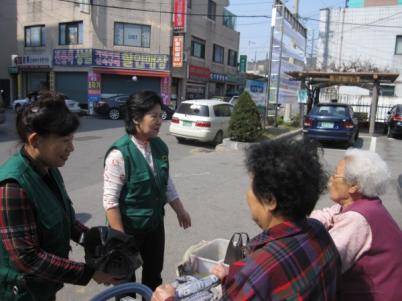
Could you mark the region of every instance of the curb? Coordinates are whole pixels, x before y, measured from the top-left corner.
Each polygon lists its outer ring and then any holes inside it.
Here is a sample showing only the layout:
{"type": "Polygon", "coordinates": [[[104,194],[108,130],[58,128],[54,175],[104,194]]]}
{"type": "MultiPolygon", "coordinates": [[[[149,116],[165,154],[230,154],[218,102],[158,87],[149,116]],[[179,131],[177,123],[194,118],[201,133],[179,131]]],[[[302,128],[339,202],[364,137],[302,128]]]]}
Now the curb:
{"type": "MultiPolygon", "coordinates": [[[[233,150],[243,150],[245,149],[256,142],[251,143],[245,142],[231,141],[230,138],[225,138],[224,140],[223,138],[223,143],[217,146],[215,150],[219,151],[228,149],[233,150]]],[[[292,138],[302,133],[302,129],[298,129],[276,136],[270,140],[288,139],[292,138]]]]}

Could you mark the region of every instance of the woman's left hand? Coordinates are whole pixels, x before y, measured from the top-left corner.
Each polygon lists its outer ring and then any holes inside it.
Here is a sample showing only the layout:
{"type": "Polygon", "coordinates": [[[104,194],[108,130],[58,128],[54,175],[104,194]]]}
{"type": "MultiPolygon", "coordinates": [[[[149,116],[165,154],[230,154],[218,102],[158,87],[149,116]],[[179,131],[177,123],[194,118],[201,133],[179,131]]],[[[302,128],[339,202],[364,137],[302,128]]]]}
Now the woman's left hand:
{"type": "Polygon", "coordinates": [[[188,212],[184,209],[181,210],[177,212],[177,217],[180,227],[186,229],[190,227],[191,227],[191,218],[188,212]]]}

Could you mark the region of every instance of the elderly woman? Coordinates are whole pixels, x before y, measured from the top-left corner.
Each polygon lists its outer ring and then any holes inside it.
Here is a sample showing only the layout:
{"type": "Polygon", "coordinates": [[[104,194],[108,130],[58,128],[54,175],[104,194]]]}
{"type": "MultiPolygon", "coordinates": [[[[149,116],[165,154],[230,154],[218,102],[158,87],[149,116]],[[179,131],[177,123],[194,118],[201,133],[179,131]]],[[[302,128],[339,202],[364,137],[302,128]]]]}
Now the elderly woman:
{"type": "Polygon", "coordinates": [[[402,283],[402,233],[398,226],[381,202],[379,196],[384,193],[390,177],[390,173],[386,164],[377,153],[356,149],[348,149],[344,157],[338,164],[334,173],[330,178],[328,185],[330,198],[337,204],[329,208],[314,211],[310,216],[321,221],[329,231],[337,247],[341,257],[343,274],[341,288],[342,300],[402,300],[402,291],[400,287],[402,283]]]}
{"type": "MultiPolygon", "coordinates": [[[[250,177],[250,184],[246,197],[252,218],[263,231],[251,240],[248,246],[248,256],[243,260],[235,262],[226,270],[223,265],[216,266],[212,272],[222,280],[223,300],[336,300],[338,278],[340,277],[340,259],[332,239],[321,223],[313,219],[308,219],[307,215],[311,213],[325,185],[325,175],[319,162],[317,149],[297,142],[273,141],[252,146],[248,152],[246,163],[250,177]]],[[[174,298],[175,290],[171,285],[159,286],[154,294],[153,300],[164,301],[174,298]]]]}

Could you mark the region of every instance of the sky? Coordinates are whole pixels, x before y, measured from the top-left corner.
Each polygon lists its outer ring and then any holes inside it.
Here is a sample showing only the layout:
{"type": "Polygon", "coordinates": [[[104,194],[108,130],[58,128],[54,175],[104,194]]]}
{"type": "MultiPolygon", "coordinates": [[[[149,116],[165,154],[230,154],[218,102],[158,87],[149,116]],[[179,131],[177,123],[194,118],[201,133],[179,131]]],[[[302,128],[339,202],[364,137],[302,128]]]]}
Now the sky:
{"type": "MultiPolygon", "coordinates": [[[[248,55],[248,61],[254,61],[255,56],[257,60],[265,58],[268,51],[270,28],[270,19],[253,17],[238,17],[236,30],[240,32],[240,54],[244,54],[248,55]]],[[[273,0],[230,0],[230,4],[228,8],[231,12],[238,16],[251,15],[271,15],[272,5],[273,0]]],[[[299,13],[301,17],[307,17],[319,19],[320,9],[325,8],[337,8],[345,6],[345,0],[299,0],[299,13]]],[[[318,35],[318,26],[319,22],[315,21],[309,21],[303,24],[308,28],[308,39],[310,40],[308,44],[308,54],[310,51],[312,34],[313,30],[316,39],[318,35]]],[[[294,0],[286,0],[286,7],[293,12],[294,0]]]]}

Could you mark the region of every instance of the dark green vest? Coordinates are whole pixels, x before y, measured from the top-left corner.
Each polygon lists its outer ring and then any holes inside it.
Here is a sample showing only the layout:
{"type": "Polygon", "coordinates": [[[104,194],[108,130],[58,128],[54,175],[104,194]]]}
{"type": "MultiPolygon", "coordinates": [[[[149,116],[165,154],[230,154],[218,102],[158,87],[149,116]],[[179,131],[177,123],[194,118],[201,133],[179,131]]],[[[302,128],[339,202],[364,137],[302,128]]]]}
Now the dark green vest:
{"type": "MultiPolygon", "coordinates": [[[[6,180],[13,179],[24,189],[34,209],[37,223],[37,228],[40,246],[44,251],[67,259],[70,248],[71,227],[74,219],[74,212],[72,208],[70,199],[66,193],[62,177],[58,169],[50,169],[49,171],[56,182],[64,200],[59,200],[58,198],[46,184],[41,177],[32,167],[28,160],[21,155],[21,153],[17,153],[7,161],[0,167],[0,183],[6,180]]],[[[54,282],[20,272],[9,259],[8,255],[2,243],[0,245],[0,301],[23,300],[47,300],[53,296],[63,285],[62,283],[54,282]],[[18,293],[14,295],[13,290],[18,286],[18,293]]]]}
{"type": "Polygon", "coordinates": [[[118,149],[122,154],[124,159],[126,179],[126,185],[124,186],[120,195],[119,204],[123,225],[126,232],[131,233],[137,230],[151,230],[156,228],[163,221],[164,211],[164,206],[166,202],[166,192],[169,174],[168,149],[166,145],[161,139],[157,137],[150,140],[150,145],[156,174],[153,173],[143,155],[128,135],[124,135],[111,146],[106,155],[113,149],[118,149]]]}

